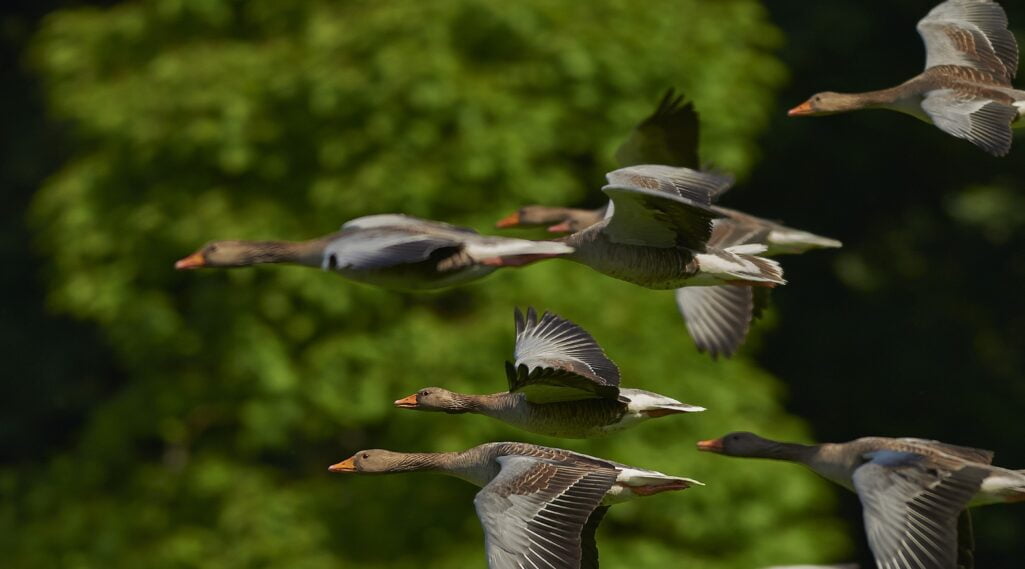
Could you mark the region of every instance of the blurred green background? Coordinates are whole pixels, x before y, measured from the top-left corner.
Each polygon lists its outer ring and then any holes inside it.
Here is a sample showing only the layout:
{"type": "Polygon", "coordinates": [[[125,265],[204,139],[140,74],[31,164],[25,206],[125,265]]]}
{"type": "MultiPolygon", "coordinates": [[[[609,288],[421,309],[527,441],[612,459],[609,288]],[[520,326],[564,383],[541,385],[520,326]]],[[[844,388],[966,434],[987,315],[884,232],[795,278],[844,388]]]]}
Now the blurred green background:
{"type": "MultiPolygon", "coordinates": [[[[499,3],[481,0],[303,2],[208,0],[7,2],[1,23],[4,124],[0,173],[4,196],[0,231],[4,391],[0,438],[0,547],[5,568],[483,567],[482,535],[471,504],[476,489],[458,480],[428,475],[360,478],[328,475],[325,467],[364,447],[454,451],[491,440],[523,440],[559,446],[703,480],[708,486],[615,507],[598,533],[604,567],[753,568],[771,564],[868,560],[856,498],[796,466],[700,455],[692,443],[740,428],[797,440],[845,440],[864,435],[917,436],[994,449],[1000,465],[1025,468],[1025,297],[1025,148],[1000,161],[905,116],[868,112],[814,120],[786,119],[784,111],[817,90],[863,90],[896,84],[921,70],[923,56],[914,25],[933,2],[792,1],[682,0],[499,3]],[[596,206],[614,148],[671,85],[692,96],[703,119],[702,159],[741,177],[723,203],[845,241],[846,249],[783,259],[791,285],[776,290],[773,308],[736,360],[715,362],[694,352],[668,292],[645,291],[569,263],[542,263],[443,294],[412,296],[356,285],[326,273],[291,266],[176,274],[172,262],[211,238],[313,238],[359,215],[400,211],[485,229],[524,202],[596,206]],[[663,419],[600,441],[564,441],[531,436],[485,418],[398,412],[390,401],[427,384],[480,393],[503,389],[502,361],[511,354],[513,306],[554,310],[589,329],[621,367],[625,382],[710,408],[703,414],[663,419]]],[[[979,568],[1019,569],[1025,556],[1025,507],[994,506],[975,512],[979,568]]],[[[1005,3],[1013,27],[1025,30],[1025,5],[1005,3]]]]}

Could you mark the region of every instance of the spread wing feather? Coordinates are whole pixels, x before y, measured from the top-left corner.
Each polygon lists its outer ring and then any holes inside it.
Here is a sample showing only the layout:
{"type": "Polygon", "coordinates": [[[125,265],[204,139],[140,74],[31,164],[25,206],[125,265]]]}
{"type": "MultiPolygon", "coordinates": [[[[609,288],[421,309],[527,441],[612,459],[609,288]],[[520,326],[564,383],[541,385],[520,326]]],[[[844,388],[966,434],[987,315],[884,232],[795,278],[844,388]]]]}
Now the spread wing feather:
{"type": "Polygon", "coordinates": [[[524,392],[530,401],[539,403],[582,399],[599,397],[617,399],[620,379],[618,367],[608,357],[591,335],[573,322],[547,312],[539,318],[534,308],[528,308],[525,316],[518,308],[515,312],[516,332],[515,362],[506,364],[510,392],[524,392]]]}
{"type": "Polygon", "coordinates": [[[712,231],[712,220],[721,216],[706,205],[688,199],[655,190],[608,185],[602,188],[613,203],[612,216],[608,218],[604,233],[613,241],[625,244],[661,248],[676,248],[681,247],[698,252],[703,252],[712,231]]]}
{"type": "Polygon", "coordinates": [[[855,470],[852,480],[863,506],[866,534],[878,566],[885,569],[956,569],[958,556],[957,520],[988,474],[984,468],[969,466],[953,471],[938,468],[922,455],[889,451],[881,451],[865,455],[871,460],[855,470]]]}
{"type": "Polygon", "coordinates": [[[590,545],[596,563],[597,556],[593,541],[593,533],[601,516],[591,523],[592,514],[598,509],[604,496],[615,483],[618,473],[616,469],[571,467],[524,456],[506,456],[498,458],[501,468],[500,473],[475,496],[474,504],[485,533],[485,544],[490,569],[516,569],[532,567],[554,569],[579,569],[584,558],[582,533],[588,525],[590,545]]]}
{"type": "Polygon", "coordinates": [[[732,356],[743,342],[746,336],[753,318],[754,304],[752,287],[746,286],[720,285],[716,286],[684,287],[676,290],[677,305],[685,321],[687,328],[699,351],[707,352],[714,357],[719,355],[732,356]]]}
{"type": "Polygon", "coordinates": [[[918,24],[917,28],[926,46],[926,68],[947,65],[965,66],[984,70],[1006,79],[1009,86],[1017,71],[1019,60],[1018,46],[1014,35],[1008,29],[1008,21],[1005,13],[1000,5],[989,0],[949,0],[932,9],[918,24]]]}
{"type": "Polygon", "coordinates": [[[366,230],[352,234],[343,234],[326,245],[323,255],[324,269],[334,269],[373,270],[426,261],[436,252],[450,248],[449,254],[454,254],[461,250],[463,246],[461,242],[433,235],[412,233],[404,231],[390,231],[386,228],[366,230]]]}
{"type": "Polygon", "coordinates": [[[922,108],[938,128],[956,137],[965,139],[995,156],[1004,156],[1009,153],[1013,137],[1011,125],[1018,115],[1018,109],[1012,105],[985,99],[959,97],[953,89],[938,89],[928,93],[921,103],[922,108]]]}

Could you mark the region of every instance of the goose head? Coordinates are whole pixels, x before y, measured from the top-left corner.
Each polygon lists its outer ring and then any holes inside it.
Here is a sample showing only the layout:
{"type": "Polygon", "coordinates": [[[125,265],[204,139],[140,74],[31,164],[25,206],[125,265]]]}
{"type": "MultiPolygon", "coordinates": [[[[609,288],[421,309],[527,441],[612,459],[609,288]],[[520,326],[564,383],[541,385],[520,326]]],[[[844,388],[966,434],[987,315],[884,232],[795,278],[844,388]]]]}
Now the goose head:
{"type": "Polygon", "coordinates": [[[814,95],[806,101],[788,111],[788,116],[819,116],[856,110],[871,106],[857,94],[848,94],[833,92],[822,92],[814,95]]]}
{"type": "Polygon", "coordinates": [[[468,396],[437,387],[426,387],[406,397],[397,400],[393,403],[398,408],[450,413],[455,414],[466,413],[472,409],[468,396]]]}
{"type": "Polygon", "coordinates": [[[411,470],[408,454],[379,449],[370,449],[357,452],[351,457],[329,467],[329,472],[342,473],[379,474],[411,470]]]}
{"type": "Polygon", "coordinates": [[[212,267],[239,267],[248,266],[261,261],[263,254],[262,248],[251,242],[232,240],[210,242],[191,255],[179,260],[175,264],[175,268],[179,270],[212,267]]]}
{"type": "Polygon", "coordinates": [[[732,456],[762,458],[777,458],[776,451],[779,443],[761,437],[750,432],[734,432],[717,439],[698,441],[697,446],[699,450],[732,456]]]}
{"type": "Polygon", "coordinates": [[[548,226],[548,231],[553,233],[570,232],[576,232],[600,220],[600,216],[596,216],[594,212],[588,210],[537,205],[529,205],[522,208],[495,223],[497,228],[526,228],[540,226],[548,226]]]}

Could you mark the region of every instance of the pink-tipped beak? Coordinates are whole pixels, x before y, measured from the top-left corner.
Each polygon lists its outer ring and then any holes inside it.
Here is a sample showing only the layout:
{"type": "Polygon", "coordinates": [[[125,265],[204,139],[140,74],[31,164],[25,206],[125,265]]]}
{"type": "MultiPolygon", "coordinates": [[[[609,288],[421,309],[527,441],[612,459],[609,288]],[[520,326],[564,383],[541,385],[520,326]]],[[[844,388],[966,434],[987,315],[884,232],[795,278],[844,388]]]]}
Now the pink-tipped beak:
{"type": "Polygon", "coordinates": [[[710,440],[704,440],[697,443],[698,450],[708,452],[722,453],[724,449],[722,439],[714,439],[710,440]]]}
{"type": "Polygon", "coordinates": [[[175,262],[175,269],[179,270],[194,269],[204,267],[206,263],[202,253],[201,252],[197,252],[175,262]]]}
{"type": "Polygon", "coordinates": [[[509,228],[518,227],[520,223],[520,216],[518,212],[516,212],[505,217],[500,220],[496,223],[496,228],[509,228]]]}
{"type": "Polygon", "coordinates": [[[788,116],[792,117],[795,116],[804,116],[813,114],[814,110],[811,105],[810,101],[807,101],[793,108],[788,111],[788,116]]]}

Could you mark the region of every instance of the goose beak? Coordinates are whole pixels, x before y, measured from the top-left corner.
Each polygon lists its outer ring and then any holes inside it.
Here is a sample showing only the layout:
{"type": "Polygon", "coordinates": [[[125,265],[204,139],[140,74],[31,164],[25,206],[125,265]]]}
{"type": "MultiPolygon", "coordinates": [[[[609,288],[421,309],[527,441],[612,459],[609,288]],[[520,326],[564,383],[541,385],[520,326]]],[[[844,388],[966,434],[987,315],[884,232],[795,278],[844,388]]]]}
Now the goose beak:
{"type": "Polygon", "coordinates": [[[722,439],[713,439],[709,440],[704,440],[697,443],[698,450],[707,452],[722,453],[724,449],[722,439]]]}
{"type": "Polygon", "coordinates": [[[788,116],[792,117],[795,116],[805,116],[813,114],[815,112],[811,105],[811,101],[807,101],[793,108],[788,111],[788,116]]]}
{"type": "Polygon", "coordinates": [[[417,396],[415,393],[404,398],[400,399],[394,401],[394,405],[399,408],[413,409],[418,407],[417,396]]]}
{"type": "Polygon", "coordinates": [[[558,224],[548,227],[546,231],[553,233],[558,233],[573,232],[569,221],[565,221],[558,224]]]}
{"type": "Polygon", "coordinates": [[[336,464],[330,466],[328,470],[331,472],[340,473],[351,473],[356,472],[356,468],[352,457],[336,464]]]}
{"type": "Polygon", "coordinates": [[[205,266],[206,262],[201,252],[197,252],[175,262],[175,269],[180,270],[201,268],[205,266]]]}
{"type": "Polygon", "coordinates": [[[520,223],[520,216],[518,211],[503,218],[496,223],[496,228],[507,228],[518,227],[520,223]]]}

